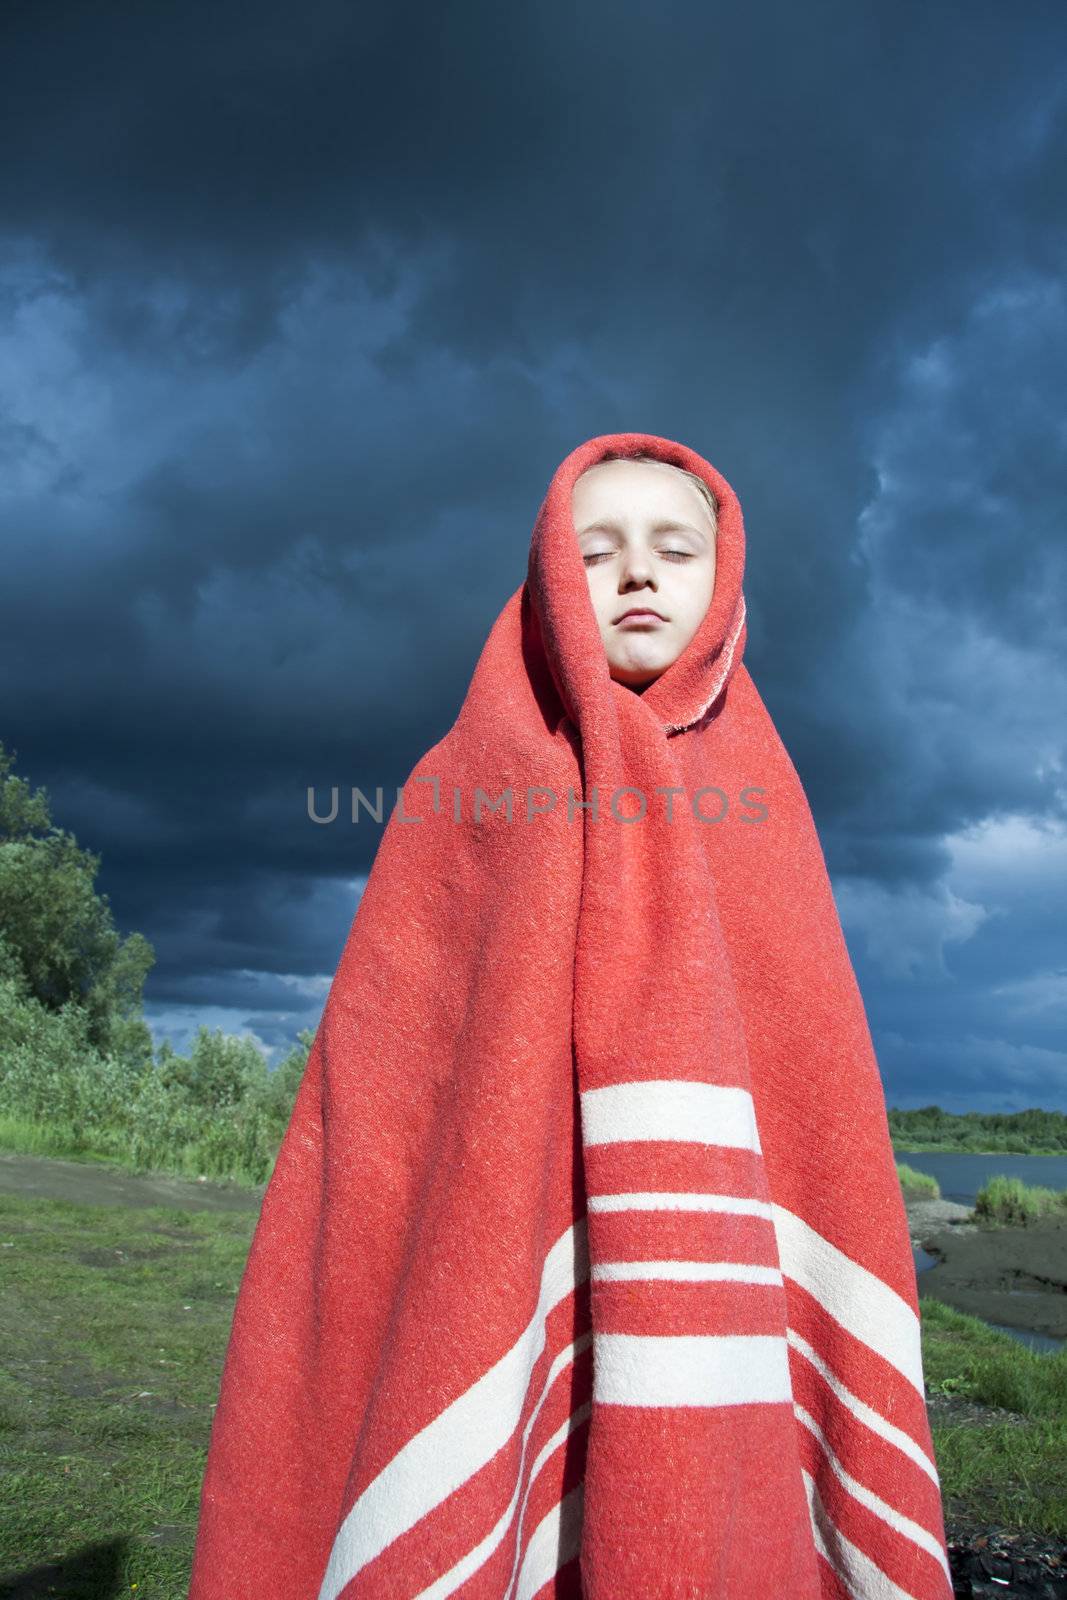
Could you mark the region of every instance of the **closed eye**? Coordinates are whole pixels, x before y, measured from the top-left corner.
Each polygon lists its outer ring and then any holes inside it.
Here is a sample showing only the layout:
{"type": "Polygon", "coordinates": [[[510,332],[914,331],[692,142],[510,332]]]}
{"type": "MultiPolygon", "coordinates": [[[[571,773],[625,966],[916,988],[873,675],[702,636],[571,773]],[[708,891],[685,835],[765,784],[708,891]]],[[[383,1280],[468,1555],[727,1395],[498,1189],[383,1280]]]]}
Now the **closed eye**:
{"type": "MultiPolygon", "coordinates": [[[[695,554],[689,551],[673,550],[664,550],[657,553],[668,559],[679,561],[687,561],[695,558],[695,554]]],[[[587,565],[611,558],[615,552],[605,551],[607,552],[595,552],[584,555],[583,560],[587,565]]]]}

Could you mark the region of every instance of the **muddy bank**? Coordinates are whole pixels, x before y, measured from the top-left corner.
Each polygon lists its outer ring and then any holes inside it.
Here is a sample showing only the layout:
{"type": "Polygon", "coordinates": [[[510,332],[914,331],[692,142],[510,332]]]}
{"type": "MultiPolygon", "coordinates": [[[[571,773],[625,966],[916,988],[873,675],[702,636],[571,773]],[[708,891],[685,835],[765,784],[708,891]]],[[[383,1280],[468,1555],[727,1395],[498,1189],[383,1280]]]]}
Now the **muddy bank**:
{"type": "Polygon", "coordinates": [[[0,1152],[0,1193],[29,1198],[56,1199],[90,1205],[106,1204],[128,1207],[165,1206],[188,1210],[257,1211],[262,1203],[263,1187],[248,1188],[233,1184],[203,1182],[156,1174],[132,1174],[116,1168],[48,1157],[0,1152]]]}
{"type": "Polygon", "coordinates": [[[907,1204],[911,1240],[937,1259],[938,1264],[920,1274],[919,1292],[988,1322],[1008,1325],[1059,1338],[1067,1338],[1067,1214],[1054,1214],[1024,1226],[991,1227],[973,1222],[968,1208],[945,1201],[922,1201],[907,1204]]]}

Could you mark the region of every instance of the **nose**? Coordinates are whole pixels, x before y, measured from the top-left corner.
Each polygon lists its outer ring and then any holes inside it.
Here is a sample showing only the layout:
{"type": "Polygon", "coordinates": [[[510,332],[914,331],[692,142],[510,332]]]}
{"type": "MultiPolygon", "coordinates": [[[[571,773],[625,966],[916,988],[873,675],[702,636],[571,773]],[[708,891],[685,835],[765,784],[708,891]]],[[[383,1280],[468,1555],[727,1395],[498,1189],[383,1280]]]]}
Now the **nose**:
{"type": "Polygon", "coordinates": [[[647,552],[639,548],[630,548],[624,556],[621,571],[620,591],[624,592],[630,589],[643,587],[648,585],[655,589],[656,585],[652,565],[647,552]]]}

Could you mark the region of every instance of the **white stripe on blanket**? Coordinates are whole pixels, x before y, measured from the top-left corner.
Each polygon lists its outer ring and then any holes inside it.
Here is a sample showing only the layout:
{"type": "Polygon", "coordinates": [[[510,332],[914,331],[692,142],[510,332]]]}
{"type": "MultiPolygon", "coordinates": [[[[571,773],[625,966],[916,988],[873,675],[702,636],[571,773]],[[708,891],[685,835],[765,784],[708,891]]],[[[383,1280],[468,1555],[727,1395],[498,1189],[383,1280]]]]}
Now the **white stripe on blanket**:
{"type": "Polygon", "coordinates": [[[545,1346],[547,1316],[589,1273],[585,1217],[561,1234],[545,1259],[537,1308],[519,1339],[485,1374],[404,1445],[360,1495],[339,1527],[319,1592],[319,1600],[336,1600],[347,1583],[367,1564],[475,1474],[506,1444],[518,1425],[534,1367],[545,1346]]]}
{"type": "Polygon", "coordinates": [[[649,1407],[672,1406],[722,1406],[734,1404],[792,1402],[792,1393],[785,1337],[760,1335],[644,1335],[594,1334],[594,1403],[649,1407]]]}
{"type": "Polygon", "coordinates": [[[922,1448],[903,1430],[893,1424],[854,1394],[833,1372],[805,1338],[790,1326],[787,1330],[787,1340],[822,1376],[837,1398],[860,1422],[904,1453],[924,1471],[935,1485],[941,1486],[936,1464],[922,1448]]]}
{"type": "Polygon", "coordinates": [[[888,1285],[827,1240],[794,1213],[774,1203],[773,1216],[782,1271],[812,1295],[845,1329],[896,1368],[925,1399],[922,1366],[919,1320],[907,1302],[888,1285]]]}
{"type": "MultiPolygon", "coordinates": [[[[525,1474],[521,1461],[515,1493],[506,1510],[488,1534],[466,1555],[449,1570],[415,1596],[412,1600],[445,1600],[485,1564],[500,1545],[518,1511],[512,1569],[504,1599],[509,1600],[515,1580],[518,1558],[522,1548],[523,1524],[527,1502],[533,1484],[544,1465],[575,1429],[591,1415],[592,1406],[585,1402],[547,1439],[525,1474]]],[[[529,1435],[556,1372],[581,1349],[588,1345],[591,1335],[585,1335],[557,1359],[539,1400],[524,1432],[522,1451],[523,1461],[529,1435]]]]}
{"type": "Polygon", "coordinates": [[[540,1522],[531,1537],[519,1576],[516,1600],[530,1600],[566,1562],[579,1553],[582,1523],[584,1484],[580,1483],[550,1512],[540,1522]]]}
{"type": "Polygon", "coordinates": [[[678,1210],[713,1211],[761,1216],[767,1219],[772,1219],[772,1208],[769,1202],[723,1194],[692,1192],[623,1192],[612,1194],[598,1194],[588,1196],[588,1211],[593,1212],[613,1212],[627,1210],[678,1210]]]}
{"type": "Polygon", "coordinates": [[[832,1471],[849,1494],[898,1533],[926,1551],[939,1561],[951,1586],[952,1578],[950,1567],[939,1540],[918,1522],[905,1516],[846,1471],[815,1420],[803,1406],[794,1404],[795,1414],[816,1439],[832,1471]]]}
{"type": "Polygon", "coordinates": [[[838,1529],[829,1518],[811,1475],[802,1468],[802,1475],[808,1500],[816,1549],[837,1573],[853,1600],[915,1600],[914,1595],[900,1587],[873,1561],[838,1529]]]}
{"type": "Polygon", "coordinates": [[[667,1280],[692,1282],[721,1280],[764,1285],[782,1285],[783,1277],[778,1269],[766,1266],[731,1262],[668,1260],[638,1260],[595,1264],[590,1275],[594,1281],[667,1280]]]}
{"type": "Polygon", "coordinates": [[[622,1141],[671,1140],[761,1150],[751,1093],[741,1087],[714,1085],[693,1080],[630,1080],[580,1092],[583,1143],[587,1146],[622,1141]]]}

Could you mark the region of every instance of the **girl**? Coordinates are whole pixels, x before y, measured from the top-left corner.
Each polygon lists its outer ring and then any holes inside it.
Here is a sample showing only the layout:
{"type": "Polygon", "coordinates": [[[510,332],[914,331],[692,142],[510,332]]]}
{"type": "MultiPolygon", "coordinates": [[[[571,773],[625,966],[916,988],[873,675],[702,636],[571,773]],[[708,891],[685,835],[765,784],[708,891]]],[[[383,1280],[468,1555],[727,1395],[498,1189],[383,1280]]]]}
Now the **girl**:
{"type": "Polygon", "coordinates": [[[238,1298],[205,1476],[190,1600],[394,1600],[461,1595],[467,1600],[831,1600],[952,1600],[939,1487],[925,1405],[914,1267],[876,1060],[810,811],[794,768],[745,668],[744,535],[740,504],[726,479],[689,447],[634,432],[589,439],[556,469],[532,533],[526,579],[496,618],[455,724],[413,769],[383,836],[338,966],[262,1210],[238,1298]]]}

